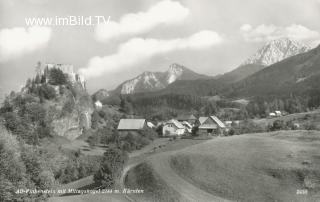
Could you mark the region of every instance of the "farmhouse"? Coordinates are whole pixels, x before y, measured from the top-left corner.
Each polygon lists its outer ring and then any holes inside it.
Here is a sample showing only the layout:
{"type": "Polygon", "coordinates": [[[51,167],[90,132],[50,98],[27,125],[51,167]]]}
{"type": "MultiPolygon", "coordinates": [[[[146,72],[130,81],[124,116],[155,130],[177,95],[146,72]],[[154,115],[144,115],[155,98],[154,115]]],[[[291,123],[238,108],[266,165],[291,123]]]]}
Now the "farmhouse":
{"type": "Polygon", "coordinates": [[[181,115],[177,117],[177,120],[181,122],[186,121],[192,125],[195,124],[196,120],[197,120],[195,116],[192,114],[188,115],[181,115]]]}
{"type": "Polygon", "coordinates": [[[224,123],[215,116],[209,116],[211,117],[207,117],[205,121],[201,120],[202,122],[199,127],[199,131],[198,129],[199,134],[214,134],[218,135],[223,131],[227,128],[226,127],[224,123]]]}
{"type": "Polygon", "coordinates": [[[269,113],[269,117],[279,117],[283,115],[281,111],[276,111],[269,113]]]}
{"type": "Polygon", "coordinates": [[[117,128],[118,131],[121,132],[137,132],[143,130],[147,128],[146,120],[144,119],[121,119],[117,128]]]}
{"type": "Polygon", "coordinates": [[[163,135],[164,136],[180,136],[184,134],[185,130],[185,127],[178,121],[173,119],[165,123],[164,124],[162,129],[163,135]]]}

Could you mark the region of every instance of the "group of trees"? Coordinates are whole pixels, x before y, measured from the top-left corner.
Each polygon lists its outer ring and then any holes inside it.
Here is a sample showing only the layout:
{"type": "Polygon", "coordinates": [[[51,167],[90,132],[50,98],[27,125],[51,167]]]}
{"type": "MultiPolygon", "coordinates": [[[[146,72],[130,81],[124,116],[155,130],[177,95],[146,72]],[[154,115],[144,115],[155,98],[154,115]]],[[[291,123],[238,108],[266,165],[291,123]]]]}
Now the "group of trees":
{"type": "Polygon", "coordinates": [[[151,143],[158,135],[153,129],[148,128],[138,132],[129,132],[123,135],[120,135],[118,142],[119,147],[124,151],[130,152],[136,150],[138,150],[151,143]]]}
{"type": "Polygon", "coordinates": [[[319,106],[320,102],[319,101],[318,105],[315,104],[317,100],[316,96],[312,97],[307,96],[309,95],[303,96],[297,96],[291,95],[293,96],[285,97],[275,97],[271,98],[263,97],[257,97],[251,100],[247,106],[246,109],[248,111],[249,115],[251,118],[256,117],[266,117],[268,116],[270,112],[274,112],[276,110],[284,111],[290,113],[298,113],[303,112],[314,109],[315,108],[319,106]]]}
{"type": "Polygon", "coordinates": [[[60,184],[68,183],[93,174],[97,172],[101,161],[101,157],[90,156],[90,157],[82,155],[81,152],[71,152],[66,153],[57,149],[49,149],[39,146],[34,146],[26,144],[20,141],[3,127],[0,126],[0,201],[43,201],[51,194],[41,193],[36,194],[18,193],[15,192],[19,189],[35,189],[39,190],[54,189],[60,184]]]}
{"type": "Polygon", "coordinates": [[[124,151],[120,149],[115,147],[110,147],[112,148],[107,148],[104,154],[98,170],[94,175],[94,180],[96,183],[104,188],[113,188],[115,184],[117,179],[120,179],[123,168],[128,159],[128,154],[124,151]]]}
{"type": "Polygon", "coordinates": [[[48,137],[52,135],[51,118],[47,115],[47,111],[44,107],[40,102],[38,98],[29,94],[23,95],[18,94],[18,95],[6,98],[3,107],[0,108],[0,116],[3,117],[6,129],[16,135],[19,139],[23,139],[26,143],[34,145],[38,144],[40,138],[48,137]]]}
{"type": "Polygon", "coordinates": [[[47,73],[41,75],[37,74],[35,78],[27,80],[25,87],[27,91],[27,93],[32,94],[33,94],[38,97],[39,97],[41,102],[45,99],[50,100],[56,98],[56,92],[53,86],[69,85],[68,76],[64,74],[61,70],[56,68],[51,68],[53,69],[49,69],[47,73]]]}

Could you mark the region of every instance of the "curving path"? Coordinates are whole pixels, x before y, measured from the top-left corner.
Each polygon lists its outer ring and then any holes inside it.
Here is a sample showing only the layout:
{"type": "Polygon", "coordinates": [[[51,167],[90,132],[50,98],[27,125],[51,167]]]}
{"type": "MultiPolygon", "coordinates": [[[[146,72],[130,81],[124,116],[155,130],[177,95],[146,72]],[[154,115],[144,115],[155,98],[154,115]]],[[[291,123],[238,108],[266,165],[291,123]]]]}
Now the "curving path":
{"type": "Polygon", "coordinates": [[[168,153],[164,153],[157,155],[156,155],[149,159],[155,171],[166,183],[169,186],[180,194],[182,198],[182,201],[191,202],[225,202],[230,201],[216,196],[215,196],[191,184],[178,175],[171,167],[170,164],[170,157],[173,153],[177,153],[176,152],[172,152],[168,153]]]}

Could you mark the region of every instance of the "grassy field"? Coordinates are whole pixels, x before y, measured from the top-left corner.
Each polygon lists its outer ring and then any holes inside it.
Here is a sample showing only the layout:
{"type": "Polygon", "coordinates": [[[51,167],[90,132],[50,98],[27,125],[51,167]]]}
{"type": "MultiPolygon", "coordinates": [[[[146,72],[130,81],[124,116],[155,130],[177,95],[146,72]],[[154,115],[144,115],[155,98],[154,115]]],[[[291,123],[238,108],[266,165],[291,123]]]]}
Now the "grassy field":
{"type": "Polygon", "coordinates": [[[266,133],[228,137],[217,138],[213,140],[181,150],[170,157],[170,166],[179,176],[187,181],[191,184],[213,195],[232,200],[243,201],[320,201],[320,132],[312,131],[279,131],[281,132],[266,133]]]}

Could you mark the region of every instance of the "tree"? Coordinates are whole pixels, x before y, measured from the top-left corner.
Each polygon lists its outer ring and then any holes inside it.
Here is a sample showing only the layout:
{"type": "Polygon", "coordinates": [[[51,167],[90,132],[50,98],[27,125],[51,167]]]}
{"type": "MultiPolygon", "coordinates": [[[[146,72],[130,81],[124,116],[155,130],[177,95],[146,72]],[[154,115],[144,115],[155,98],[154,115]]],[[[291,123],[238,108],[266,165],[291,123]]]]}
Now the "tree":
{"type": "Polygon", "coordinates": [[[98,128],[98,124],[101,118],[98,112],[98,111],[95,110],[92,114],[91,117],[91,127],[92,129],[96,129],[98,128]]]}
{"type": "Polygon", "coordinates": [[[216,102],[212,101],[208,101],[204,108],[204,114],[208,116],[213,115],[211,114],[216,114],[218,112],[218,108],[216,102]]]}
{"type": "Polygon", "coordinates": [[[99,170],[94,174],[94,181],[104,187],[108,188],[112,188],[114,185],[116,180],[120,178],[121,173],[125,164],[128,159],[128,156],[126,152],[124,152],[117,148],[108,148],[104,154],[99,170]]]}
{"type": "Polygon", "coordinates": [[[122,111],[127,114],[131,115],[133,112],[133,108],[132,104],[125,99],[126,98],[121,98],[121,102],[120,105],[121,111],[122,111]]]}
{"type": "Polygon", "coordinates": [[[19,143],[16,138],[7,131],[2,127],[0,125],[0,172],[0,201],[24,201],[20,199],[26,197],[25,195],[19,195],[15,194],[15,191],[20,188],[27,188],[27,182],[26,169],[21,159],[20,154],[19,143]]]}
{"type": "Polygon", "coordinates": [[[50,100],[55,98],[56,96],[56,92],[54,88],[46,84],[42,85],[38,88],[38,96],[41,98],[39,99],[44,98],[50,100]]]}
{"type": "Polygon", "coordinates": [[[57,68],[52,68],[51,70],[50,68],[49,75],[49,83],[52,85],[62,85],[67,84],[67,77],[63,72],[63,71],[57,68]]]}

